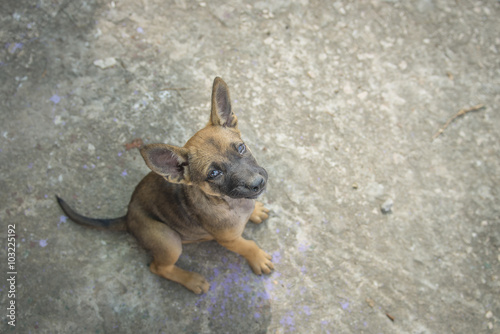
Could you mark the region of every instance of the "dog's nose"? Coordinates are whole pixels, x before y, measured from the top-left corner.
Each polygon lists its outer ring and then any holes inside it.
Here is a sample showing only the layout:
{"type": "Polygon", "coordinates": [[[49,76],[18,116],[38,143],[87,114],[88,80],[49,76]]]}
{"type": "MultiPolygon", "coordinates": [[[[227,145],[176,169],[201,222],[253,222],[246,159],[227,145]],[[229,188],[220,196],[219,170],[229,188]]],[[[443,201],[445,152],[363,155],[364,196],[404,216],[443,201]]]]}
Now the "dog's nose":
{"type": "Polygon", "coordinates": [[[253,180],[253,181],[248,184],[247,183],[247,188],[252,191],[256,193],[260,191],[265,187],[266,183],[265,179],[261,176],[260,175],[253,180]]]}

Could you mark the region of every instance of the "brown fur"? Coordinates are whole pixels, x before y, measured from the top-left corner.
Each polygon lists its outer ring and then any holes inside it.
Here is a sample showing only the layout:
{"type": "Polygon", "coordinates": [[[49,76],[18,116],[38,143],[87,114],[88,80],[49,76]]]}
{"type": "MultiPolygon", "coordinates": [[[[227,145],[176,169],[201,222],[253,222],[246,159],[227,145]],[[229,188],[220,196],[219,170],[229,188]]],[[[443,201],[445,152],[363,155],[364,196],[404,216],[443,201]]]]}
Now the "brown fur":
{"type": "Polygon", "coordinates": [[[269,274],[273,268],[270,256],[257,246],[255,242],[241,238],[242,232],[248,220],[259,224],[268,217],[268,210],[261,203],[254,200],[264,189],[267,181],[267,172],[257,164],[250,151],[243,143],[237,125],[237,119],[231,109],[229,90],[222,79],[216,78],[213,85],[210,120],[206,127],[197,132],[183,147],[161,144],[147,145],[141,148],[141,154],[151,171],[137,186],[132,196],[126,216],[109,220],[87,218],[76,213],[62,199],[58,198],[59,203],[68,216],[79,224],[101,229],[126,230],[134,236],[144,248],[152,253],[153,260],[149,268],[153,273],[181,284],[196,294],[207,292],[210,284],[199,274],[183,270],[175,265],[182,251],[182,244],[201,241],[215,240],[224,247],[245,257],[255,274],[269,274]]]}

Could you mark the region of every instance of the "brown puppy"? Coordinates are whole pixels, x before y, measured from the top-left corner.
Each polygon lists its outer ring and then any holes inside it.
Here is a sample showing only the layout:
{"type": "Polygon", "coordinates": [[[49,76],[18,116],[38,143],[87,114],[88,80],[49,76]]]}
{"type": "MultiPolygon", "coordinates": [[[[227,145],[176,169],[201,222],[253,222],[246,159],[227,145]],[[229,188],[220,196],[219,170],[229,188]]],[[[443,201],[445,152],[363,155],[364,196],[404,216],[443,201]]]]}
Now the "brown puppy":
{"type": "Polygon", "coordinates": [[[209,284],[204,277],[199,274],[183,270],[175,265],[182,251],[182,244],[200,241],[215,240],[224,247],[245,257],[255,274],[269,274],[273,268],[270,256],[257,246],[255,242],[242,238],[242,232],[248,220],[258,224],[268,217],[269,210],[255,200],[265,189],[268,175],[264,168],[260,167],[242,140],[237,125],[237,118],[232,111],[228,87],[222,79],[216,78],[213,84],[210,120],[206,127],[199,131],[182,147],[178,147],[164,144],[154,144],[143,146],[140,151],[147,165],[152,171],[138,185],[133,193],[126,216],[114,219],[95,219],[82,216],[77,213],[58,197],[58,202],[68,217],[79,224],[100,229],[125,230],[132,234],[144,248],[152,253],[153,261],[149,267],[152,272],[167,279],[180,283],[193,292],[198,294],[208,292],[209,284]]]}

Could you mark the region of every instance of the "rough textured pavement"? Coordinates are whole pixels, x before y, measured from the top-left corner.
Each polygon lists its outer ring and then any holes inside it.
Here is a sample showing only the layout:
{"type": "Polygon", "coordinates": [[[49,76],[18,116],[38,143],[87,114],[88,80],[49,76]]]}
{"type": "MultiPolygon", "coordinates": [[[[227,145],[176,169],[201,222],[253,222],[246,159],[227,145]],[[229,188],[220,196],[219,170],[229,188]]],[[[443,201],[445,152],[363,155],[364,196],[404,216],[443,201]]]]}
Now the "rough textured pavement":
{"type": "Polygon", "coordinates": [[[0,4],[0,208],[1,332],[38,333],[500,333],[500,2],[455,0],[249,1],[119,0],[115,1],[3,0],[0,4]],[[66,220],[53,197],[58,193],[83,214],[100,217],[124,215],[131,192],[148,170],[138,152],[123,145],[140,137],[145,143],[160,142],[181,145],[208,120],[211,84],[216,75],[228,83],[244,139],[270,175],[268,190],[261,199],[273,212],[265,224],[247,226],[245,234],[272,255],[277,270],[268,277],[256,277],[242,258],[211,242],[186,246],[178,265],[204,274],[211,282],[211,290],[201,297],[148,272],[149,257],[129,235],[88,230],[66,220]],[[7,227],[16,224],[15,298],[9,297],[7,227]],[[458,111],[483,104],[483,108],[454,119],[434,141],[433,136],[458,111]],[[15,328],[8,324],[7,309],[13,299],[16,306],[15,328]],[[390,212],[381,212],[383,203],[390,212]]]}

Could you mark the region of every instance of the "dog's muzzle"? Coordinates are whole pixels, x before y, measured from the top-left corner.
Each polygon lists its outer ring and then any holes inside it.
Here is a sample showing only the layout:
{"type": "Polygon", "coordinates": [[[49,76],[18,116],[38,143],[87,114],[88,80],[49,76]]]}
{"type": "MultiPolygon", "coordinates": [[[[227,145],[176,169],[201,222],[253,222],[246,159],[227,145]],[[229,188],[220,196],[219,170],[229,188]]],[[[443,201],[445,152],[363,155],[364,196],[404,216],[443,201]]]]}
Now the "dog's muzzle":
{"type": "Polygon", "coordinates": [[[263,176],[259,175],[253,180],[253,181],[245,185],[245,186],[250,193],[250,196],[246,197],[248,198],[255,198],[259,196],[264,190],[267,184],[266,180],[263,176]]]}
{"type": "Polygon", "coordinates": [[[267,184],[267,173],[264,168],[259,168],[258,172],[247,176],[244,180],[240,179],[236,186],[232,189],[228,195],[233,198],[243,198],[254,199],[258,197],[265,189],[267,184]]]}

